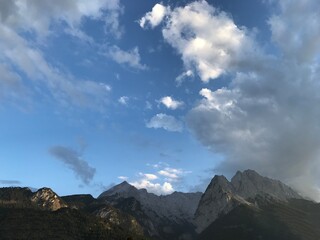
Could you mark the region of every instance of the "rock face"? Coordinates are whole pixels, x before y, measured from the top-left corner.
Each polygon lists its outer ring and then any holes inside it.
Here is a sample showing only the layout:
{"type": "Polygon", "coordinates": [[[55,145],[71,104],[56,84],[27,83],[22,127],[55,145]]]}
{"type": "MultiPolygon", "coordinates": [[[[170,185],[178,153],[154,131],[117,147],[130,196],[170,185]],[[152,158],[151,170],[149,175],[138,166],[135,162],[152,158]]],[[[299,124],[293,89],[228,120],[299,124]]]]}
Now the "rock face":
{"type": "Polygon", "coordinates": [[[144,189],[139,190],[125,181],[120,184],[101,194],[97,199],[102,199],[106,197],[123,198],[127,198],[132,197],[139,201],[145,209],[149,209],[156,213],[159,217],[164,218],[170,219],[178,222],[181,221],[188,221],[192,219],[201,196],[201,193],[187,193],[175,192],[169,195],[162,196],[158,196],[154,194],[148,192],[144,189]]]}
{"type": "Polygon", "coordinates": [[[215,176],[210,183],[205,192],[202,196],[195,214],[195,224],[197,227],[197,232],[201,232],[215,220],[220,216],[227,213],[237,206],[241,204],[251,204],[243,198],[234,193],[235,190],[232,184],[223,176],[215,176]]]}
{"type": "Polygon", "coordinates": [[[139,211],[132,211],[132,213],[145,228],[150,236],[155,236],[160,237],[168,234],[167,238],[171,233],[174,234],[184,231],[187,225],[190,231],[193,227],[192,226],[193,217],[201,196],[201,193],[187,193],[175,192],[169,195],[163,196],[158,196],[148,192],[144,189],[137,189],[126,182],[120,184],[101,194],[97,199],[102,199],[114,205],[118,205],[124,199],[134,198],[137,201],[140,209],[139,211]]]}
{"type": "Polygon", "coordinates": [[[236,193],[246,199],[254,197],[259,194],[264,195],[266,194],[272,196],[277,199],[282,200],[287,200],[291,198],[300,198],[302,197],[292,189],[278,180],[274,180],[266,177],[261,176],[256,172],[252,170],[247,170],[243,172],[238,171],[235,176],[231,179],[231,183],[234,188],[236,193]]]}
{"type": "Polygon", "coordinates": [[[41,188],[36,193],[35,192],[31,198],[31,201],[41,208],[45,210],[55,211],[57,210],[68,206],[58,195],[49,188],[41,188]]]}
{"type": "Polygon", "coordinates": [[[279,181],[260,176],[259,174],[252,170],[247,170],[243,172],[238,171],[230,182],[223,176],[215,176],[202,196],[195,214],[195,223],[198,233],[202,232],[207,227],[218,218],[234,209],[237,206],[242,204],[249,205],[253,205],[253,199],[258,196],[269,197],[278,200],[285,201],[292,198],[300,198],[302,197],[289,187],[279,181]]]}

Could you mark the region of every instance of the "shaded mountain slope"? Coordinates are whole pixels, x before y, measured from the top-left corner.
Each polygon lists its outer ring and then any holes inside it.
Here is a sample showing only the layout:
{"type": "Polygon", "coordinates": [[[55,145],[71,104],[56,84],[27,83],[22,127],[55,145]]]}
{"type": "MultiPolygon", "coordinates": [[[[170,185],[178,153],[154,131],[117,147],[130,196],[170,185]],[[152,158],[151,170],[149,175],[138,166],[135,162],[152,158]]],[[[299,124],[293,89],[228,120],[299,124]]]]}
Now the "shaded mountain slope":
{"type": "Polygon", "coordinates": [[[258,196],[267,196],[280,201],[286,202],[290,199],[296,198],[301,200],[301,196],[292,189],[280,181],[261,176],[256,172],[252,170],[247,170],[242,172],[238,171],[233,178],[229,181],[223,176],[215,176],[210,183],[201,198],[195,214],[195,223],[198,234],[202,231],[218,218],[234,209],[236,207],[240,205],[253,205],[249,200],[258,196]]]}
{"type": "Polygon", "coordinates": [[[176,239],[193,239],[195,235],[195,228],[193,224],[193,216],[202,193],[187,193],[175,192],[169,195],[163,196],[158,196],[148,192],[144,189],[138,189],[124,181],[120,184],[115,186],[107,191],[101,194],[98,199],[111,204],[115,207],[120,209],[125,212],[132,214],[143,227],[146,234],[154,239],[161,239],[165,240],[176,239]]]}
{"type": "Polygon", "coordinates": [[[256,205],[240,205],[225,215],[220,217],[206,228],[199,236],[198,240],[206,240],[210,239],[219,240],[258,240],[320,240],[320,205],[310,201],[299,199],[300,200],[294,199],[285,202],[277,200],[271,197],[267,199],[259,196],[254,200],[256,205]]]}
{"type": "Polygon", "coordinates": [[[39,189],[35,194],[26,188],[0,188],[0,239],[67,239],[90,239],[126,240],[129,239],[135,240],[145,239],[142,228],[132,216],[107,204],[99,202],[90,195],[81,195],[69,196],[61,198],[48,188],[39,189]]]}

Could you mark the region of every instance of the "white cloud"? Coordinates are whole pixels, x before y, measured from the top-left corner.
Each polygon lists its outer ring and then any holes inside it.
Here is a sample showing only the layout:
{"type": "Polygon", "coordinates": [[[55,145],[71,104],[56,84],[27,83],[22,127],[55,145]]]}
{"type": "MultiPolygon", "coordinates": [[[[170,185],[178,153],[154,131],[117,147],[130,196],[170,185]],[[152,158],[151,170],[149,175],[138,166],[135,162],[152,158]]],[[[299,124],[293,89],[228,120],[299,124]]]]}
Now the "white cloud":
{"type": "Polygon", "coordinates": [[[118,0],[102,1],[103,0],[85,1],[68,0],[66,1],[59,0],[53,2],[32,0],[28,1],[24,0],[18,0],[14,1],[0,1],[0,8],[1,20],[0,29],[0,50],[2,54],[0,57],[0,64],[8,66],[6,69],[11,71],[10,75],[19,78],[23,75],[28,76],[19,81],[23,86],[16,88],[14,94],[19,95],[22,88],[26,89],[26,85],[31,94],[47,94],[46,98],[55,100],[63,106],[76,106],[103,111],[108,101],[108,96],[111,89],[108,84],[87,80],[76,79],[71,73],[64,71],[53,65],[47,62],[45,54],[38,47],[37,42],[31,42],[22,34],[26,32],[32,32],[37,39],[43,40],[48,37],[57,25],[64,27],[65,31],[71,33],[75,36],[86,41],[92,41],[92,39],[84,34],[81,29],[81,22],[83,18],[102,19],[107,16],[110,11],[118,11],[119,5],[118,0]]]}
{"type": "Polygon", "coordinates": [[[144,188],[150,192],[154,193],[158,195],[164,195],[172,193],[175,189],[174,185],[182,181],[184,176],[191,171],[186,171],[182,169],[172,168],[166,162],[160,162],[156,164],[147,164],[147,166],[151,167],[155,173],[144,173],[140,172],[138,175],[139,179],[130,183],[131,184],[139,189],[144,188]]]}
{"type": "Polygon", "coordinates": [[[147,180],[152,181],[158,179],[157,175],[148,173],[147,174],[143,173],[140,173],[138,174],[147,180]]]}
{"type": "MultiPolygon", "coordinates": [[[[87,80],[83,80],[75,79],[72,75],[62,72],[48,63],[40,50],[30,47],[28,42],[10,29],[0,25],[0,49],[3,54],[0,58],[0,62],[6,62],[13,65],[27,76],[30,81],[32,81],[34,87],[39,88],[47,88],[54,100],[65,106],[77,106],[99,110],[103,111],[105,106],[106,105],[110,90],[110,86],[103,83],[87,80]]],[[[11,73],[16,75],[18,73],[11,73]]]]}
{"type": "Polygon", "coordinates": [[[165,16],[167,11],[167,8],[164,6],[160,4],[156,4],[152,9],[152,11],[148,13],[143,17],[140,19],[139,23],[142,28],[145,28],[147,24],[151,26],[151,28],[153,28],[160,24],[165,16]]]}
{"type": "Polygon", "coordinates": [[[70,28],[77,28],[84,17],[95,19],[112,19],[112,21],[117,22],[117,18],[108,15],[108,13],[112,13],[120,11],[120,5],[119,0],[95,0],[89,1],[79,0],[57,0],[53,2],[49,1],[27,0],[18,0],[14,1],[1,1],[0,6],[0,11],[2,23],[11,29],[24,30],[29,31],[30,29],[36,31],[37,34],[43,36],[49,34],[53,23],[65,22],[70,28]]]}
{"type": "Polygon", "coordinates": [[[0,99],[1,101],[5,100],[12,103],[16,104],[20,104],[23,102],[26,107],[28,105],[29,97],[29,91],[24,85],[22,80],[20,76],[12,71],[8,66],[4,64],[0,64],[0,99]]]}
{"type": "Polygon", "coordinates": [[[175,110],[176,109],[184,105],[185,104],[181,101],[174,100],[173,98],[169,96],[164,96],[166,97],[161,98],[159,101],[165,106],[169,109],[175,110]]]}
{"type": "Polygon", "coordinates": [[[183,128],[183,126],[182,122],[181,122],[172,116],[161,113],[159,113],[151,118],[151,119],[146,125],[146,127],[151,128],[156,128],[154,129],[162,128],[168,131],[177,132],[182,132],[183,128]]]}
{"type": "Polygon", "coordinates": [[[121,96],[118,100],[119,103],[123,105],[127,105],[129,100],[129,97],[125,96],[121,96]]]}
{"type": "Polygon", "coordinates": [[[257,58],[244,62],[241,68],[232,69],[234,76],[228,87],[216,90],[202,89],[199,93],[203,98],[187,115],[187,124],[196,137],[207,147],[223,155],[225,159],[216,170],[230,174],[240,169],[253,168],[265,175],[283,180],[297,188],[302,193],[319,200],[320,198],[318,177],[320,173],[319,147],[320,137],[319,119],[320,113],[318,105],[320,101],[320,93],[319,79],[320,67],[319,58],[320,54],[319,39],[320,30],[316,26],[316,22],[320,22],[320,3],[313,1],[284,0],[279,2],[279,8],[278,15],[274,15],[270,21],[273,41],[278,45],[280,53],[276,56],[261,55],[257,58]]]}
{"type": "Polygon", "coordinates": [[[147,189],[149,193],[150,192],[159,195],[166,195],[171,193],[174,192],[173,186],[169,182],[165,182],[162,184],[158,183],[154,183],[146,179],[143,179],[135,182],[131,182],[129,183],[139,189],[147,189]]]}
{"type": "Polygon", "coordinates": [[[128,179],[128,177],[124,176],[118,176],[118,180],[119,179],[123,181],[127,181],[128,179]]]}
{"type": "Polygon", "coordinates": [[[188,70],[182,73],[178,76],[177,76],[175,80],[176,82],[178,87],[181,86],[181,85],[186,78],[189,78],[193,76],[194,75],[192,71],[190,70],[188,70]]]}
{"type": "Polygon", "coordinates": [[[153,108],[151,103],[148,101],[146,101],[145,104],[145,109],[149,110],[153,110],[151,109],[153,108]]]}
{"type": "Polygon", "coordinates": [[[125,51],[121,49],[117,46],[113,46],[108,49],[108,53],[107,55],[111,57],[114,61],[120,64],[126,64],[133,68],[143,70],[147,69],[147,66],[141,63],[141,61],[138,47],[136,47],[129,51],[125,51]]]}
{"type": "MultiPolygon", "coordinates": [[[[178,7],[172,10],[167,8],[165,21],[162,31],[164,39],[178,51],[182,58],[186,69],[195,69],[203,82],[207,82],[211,79],[217,78],[228,71],[234,65],[242,65],[238,63],[246,60],[244,53],[250,52],[251,56],[254,46],[247,35],[245,30],[237,27],[232,20],[227,14],[216,9],[210,5],[205,1],[196,1],[183,7],[178,7]]],[[[152,14],[152,12],[147,14],[152,14]]]]}
{"type": "Polygon", "coordinates": [[[185,171],[181,169],[179,169],[168,167],[166,167],[158,171],[158,174],[166,178],[164,179],[169,182],[175,182],[181,180],[182,177],[191,172],[187,171],[185,171]]]}
{"type": "Polygon", "coordinates": [[[319,56],[320,44],[319,46],[320,38],[319,18],[320,14],[320,2],[311,0],[297,1],[283,0],[279,2],[281,14],[273,15],[269,21],[272,33],[272,37],[275,42],[281,49],[285,57],[291,60],[295,60],[301,63],[304,62],[309,62],[314,60],[319,56]]]}

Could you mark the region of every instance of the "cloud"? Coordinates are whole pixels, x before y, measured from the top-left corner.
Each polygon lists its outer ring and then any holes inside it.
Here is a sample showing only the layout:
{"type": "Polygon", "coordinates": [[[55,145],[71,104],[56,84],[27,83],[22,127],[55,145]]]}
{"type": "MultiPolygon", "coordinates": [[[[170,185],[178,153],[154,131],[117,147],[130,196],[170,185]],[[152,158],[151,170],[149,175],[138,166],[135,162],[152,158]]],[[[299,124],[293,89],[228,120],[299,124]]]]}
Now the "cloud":
{"type": "Polygon", "coordinates": [[[182,122],[176,119],[175,117],[161,113],[159,113],[152,117],[148,123],[147,121],[146,127],[149,128],[156,128],[154,129],[162,128],[168,131],[177,132],[182,132],[183,128],[183,126],[182,122]]]}
{"type": "Polygon", "coordinates": [[[84,17],[95,19],[105,20],[110,27],[112,31],[118,30],[113,27],[118,25],[118,17],[115,13],[121,11],[119,0],[95,0],[91,1],[63,0],[58,0],[53,3],[49,1],[27,0],[17,0],[15,1],[1,1],[0,6],[1,12],[0,10],[2,24],[11,29],[26,31],[32,30],[36,32],[37,35],[44,36],[50,34],[50,31],[54,24],[58,24],[60,21],[66,23],[69,28],[78,28],[81,22],[84,17]]]}
{"type": "Polygon", "coordinates": [[[150,192],[159,195],[166,195],[172,193],[174,190],[170,182],[164,182],[163,184],[157,183],[153,183],[153,182],[146,179],[142,179],[134,182],[131,182],[129,183],[139,189],[147,189],[149,193],[150,192]]]}
{"type": "Polygon", "coordinates": [[[239,67],[238,62],[232,62],[236,65],[229,68],[233,71],[231,83],[226,87],[215,90],[204,88],[199,93],[203,98],[188,114],[186,119],[187,125],[193,133],[202,143],[213,151],[223,155],[226,159],[214,170],[232,174],[238,169],[256,168],[262,174],[282,180],[292,185],[302,193],[315,199],[320,200],[319,176],[320,172],[319,148],[320,136],[319,120],[320,112],[318,105],[320,101],[320,91],[319,80],[320,66],[318,57],[320,53],[320,46],[314,42],[319,42],[319,30],[314,24],[320,21],[320,5],[314,1],[279,1],[279,13],[269,19],[273,40],[279,49],[280,54],[272,56],[265,53],[257,58],[250,58],[239,67]]]}
{"type": "Polygon", "coordinates": [[[125,181],[129,180],[128,179],[128,177],[124,176],[118,176],[118,179],[125,181]]]}
{"type": "Polygon", "coordinates": [[[114,61],[120,64],[125,64],[133,68],[139,69],[142,70],[146,70],[147,68],[147,66],[141,63],[139,51],[138,47],[136,47],[129,51],[125,51],[121,49],[117,46],[113,46],[108,49],[108,53],[107,55],[111,57],[114,61]]]}
{"type": "MultiPolygon", "coordinates": [[[[214,8],[205,1],[196,1],[185,6],[172,9],[168,8],[165,12],[166,16],[161,18],[164,23],[162,30],[163,38],[180,54],[186,69],[190,70],[195,69],[203,82],[207,82],[211,79],[215,79],[223,74],[228,72],[233,65],[235,61],[239,61],[238,65],[247,58],[242,54],[250,49],[254,52],[254,46],[250,40],[245,29],[237,27],[229,16],[225,13],[214,8]]],[[[146,16],[153,16],[153,11],[146,14],[146,16]]],[[[181,80],[184,75],[179,79],[181,80]]]]}
{"type": "Polygon", "coordinates": [[[179,169],[168,167],[166,167],[158,171],[158,174],[164,177],[165,177],[166,181],[171,182],[176,182],[181,180],[186,174],[191,173],[190,171],[184,171],[183,169],[179,169]]]}
{"type": "Polygon", "coordinates": [[[72,33],[76,36],[87,41],[93,41],[81,29],[81,21],[85,18],[89,18],[97,20],[102,20],[108,17],[108,13],[115,11],[119,11],[120,6],[118,0],[104,1],[105,0],[83,1],[70,0],[64,1],[58,0],[53,3],[46,1],[31,0],[27,2],[24,0],[18,0],[14,1],[1,1],[0,4],[0,50],[2,54],[0,57],[0,65],[5,67],[7,72],[6,76],[11,77],[10,86],[7,81],[6,85],[0,84],[6,88],[10,87],[10,97],[8,93],[6,97],[12,101],[27,92],[29,97],[35,95],[40,94],[42,98],[51,99],[67,107],[73,106],[93,109],[95,110],[104,111],[108,98],[108,93],[111,88],[107,84],[90,80],[78,79],[68,72],[64,71],[48,62],[44,53],[40,48],[38,43],[42,42],[54,32],[56,27],[62,27],[66,33],[72,33]],[[26,31],[31,34],[36,40],[25,36],[26,31]]]}
{"type": "Polygon", "coordinates": [[[150,28],[153,28],[159,25],[162,21],[166,14],[167,10],[168,9],[164,6],[160,4],[156,4],[152,9],[152,11],[148,13],[143,17],[139,20],[139,23],[141,28],[145,28],[147,24],[148,25],[152,27],[150,28]]]}
{"type": "Polygon", "coordinates": [[[119,103],[123,105],[127,105],[129,100],[129,97],[125,96],[123,96],[119,98],[118,101],[119,103]]]}
{"type": "Polygon", "coordinates": [[[18,74],[14,73],[10,67],[5,64],[0,64],[0,101],[7,101],[16,104],[20,104],[23,102],[25,106],[29,104],[28,103],[30,96],[30,91],[25,87],[21,78],[18,74]]]}
{"type": "Polygon", "coordinates": [[[189,78],[195,75],[193,73],[191,70],[188,70],[182,73],[178,76],[177,76],[175,80],[177,84],[178,87],[182,85],[183,81],[187,78],[189,78]]]}
{"type": "Polygon", "coordinates": [[[148,180],[151,181],[158,179],[158,176],[154,174],[148,173],[147,174],[143,173],[139,173],[139,175],[143,177],[143,178],[148,180]]]}
{"type": "Polygon", "coordinates": [[[181,101],[178,101],[173,99],[173,98],[169,96],[166,96],[162,98],[158,101],[161,103],[169,109],[175,110],[176,109],[183,106],[185,104],[181,101]]]}
{"type": "Polygon", "coordinates": [[[20,181],[16,180],[0,180],[0,184],[5,185],[19,185],[22,183],[20,181]]]}
{"type": "Polygon", "coordinates": [[[317,58],[320,50],[319,40],[320,42],[320,30],[318,26],[319,22],[320,4],[318,1],[309,0],[299,1],[293,1],[294,5],[291,0],[284,0],[279,2],[281,14],[274,15],[270,18],[269,23],[271,27],[273,40],[281,49],[282,54],[289,59],[294,59],[300,63],[310,63],[317,58]]]}
{"type": "Polygon", "coordinates": [[[152,110],[153,106],[152,105],[149,101],[146,101],[145,104],[145,109],[148,110],[152,110]]]}
{"type": "Polygon", "coordinates": [[[49,153],[57,159],[61,161],[75,173],[85,184],[89,184],[95,175],[96,169],[92,167],[83,159],[81,157],[77,152],[72,149],[66,147],[60,146],[54,146],[49,149],[49,153]]]}
{"type": "Polygon", "coordinates": [[[135,181],[129,183],[139,189],[143,188],[149,190],[147,191],[159,195],[166,195],[171,193],[175,191],[175,188],[177,184],[182,182],[185,175],[192,172],[170,167],[170,165],[164,162],[160,162],[156,164],[147,164],[147,166],[151,167],[153,173],[143,173],[141,172],[138,174],[139,178],[135,181]]]}

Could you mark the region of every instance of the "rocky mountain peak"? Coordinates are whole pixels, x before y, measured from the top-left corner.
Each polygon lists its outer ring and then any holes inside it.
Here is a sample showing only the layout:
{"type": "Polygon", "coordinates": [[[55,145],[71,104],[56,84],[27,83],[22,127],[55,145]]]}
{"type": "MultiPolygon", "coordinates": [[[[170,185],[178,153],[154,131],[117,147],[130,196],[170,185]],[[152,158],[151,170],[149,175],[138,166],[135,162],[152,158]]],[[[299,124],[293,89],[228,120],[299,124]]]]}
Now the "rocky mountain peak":
{"type": "Polygon", "coordinates": [[[259,194],[264,195],[269,195],[280,200],[286,200],[292,198],[301,198],[301,196],[288,186],[277,180],[271,179],[260,175],[253,170],[246,170],[242,172],[238,171],[235,176],[231,180],[231,184],[233,185],[236,194],[246,199],[248,198],[252,198],[259,194]]]}
{"type": "Polygon", "coordinates": [[[243,203],[249,204],[242,198],[234,193],[234,188],[232,184],[222,175],[215,175],[211,181],[205,192],[202,196],[195,214],[195,224],[197,227],[197,232],[201,232],[203,230],[222,214],[226,214],[230,211],[236,206],[243,203]]]}
{"type": "Polygon", "coordinates": [[[269,197],[283,201],[293,198],[302,198],[295,191],[278,180],[274,180],[260,175],[255,171],[250,169],[242,172],[237,170],[237,172],[230,182],[223,176],[216,175],[212,180],[202,196],[195,214],[195,222],[197,226],[197,230],[200,232],[222,214],[226,214],[236,206],[242,204],[253,205],[248,201],[260,195],[261,196],[269,197]]]}
{"type": "MultiPolygon", "coordinates": [[[[202,193],[187,193],[175,192],[171,194],[158,196],[152,193],[148,193],[146,189],[138,189],[125,182],[124,182],[99,195],[99,199],[108,203],[110,203],[114,206],[117,206],[126,199],[132,198],[136,200],[138,203],[140,211],[134,211],[133,214],[138,219],[150,230],[150,235],[159,235],[159,232],[155,230],[159,228],[161,233],[163,231],[168,232],[177,233],[175,227],[176,226],[186,226],[184,225],[192,226],[191,224],[194,214],[199,202],[202,193]]],[[[187,231],[193,230],[193,227],[187,231]]]]}
{"type": "Polygon", "coordinates": [[[31,201],[40,207],[46,210],[50,210],[53,211],[57,210],[61,208],[68,207],[68,205],[54,192],[49,188],[41,188],[31,197],[31,201]]]}
{"type": "Polygon", "coordinates": [[[207,188],[207,189],[218,190],[226,192],[231,192],[233,191],[233,187],[230,182],[229,182],[225,176],[221,175],[215,175],[213,179],[211,181],[207,188]]]}
{"type": "Polygon", "coordinates": [[[123,181],[123,182],[119,184],[114,186],[108,190],[99,195],[98,199],[99,198],[100,198],[117,195],[120,197],[128,197],[134,195],[135,198],[138,194],[138,189],[131,185],[126,181],[123,181]]]}

